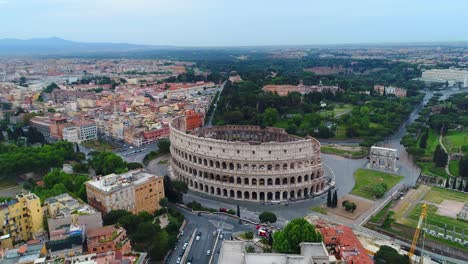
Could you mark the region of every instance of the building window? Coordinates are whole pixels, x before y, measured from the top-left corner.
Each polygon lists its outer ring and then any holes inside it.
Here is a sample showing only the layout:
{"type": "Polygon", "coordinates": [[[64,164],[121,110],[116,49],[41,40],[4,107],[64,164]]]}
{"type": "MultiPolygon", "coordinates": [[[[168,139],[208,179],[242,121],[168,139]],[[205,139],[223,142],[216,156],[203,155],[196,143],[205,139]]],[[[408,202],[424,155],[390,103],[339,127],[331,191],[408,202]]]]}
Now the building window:
{"type": "Polygon", "coordinates": [[[152,192],[152,188],[151,189],[150,187],[149,192],[152,192]]]}

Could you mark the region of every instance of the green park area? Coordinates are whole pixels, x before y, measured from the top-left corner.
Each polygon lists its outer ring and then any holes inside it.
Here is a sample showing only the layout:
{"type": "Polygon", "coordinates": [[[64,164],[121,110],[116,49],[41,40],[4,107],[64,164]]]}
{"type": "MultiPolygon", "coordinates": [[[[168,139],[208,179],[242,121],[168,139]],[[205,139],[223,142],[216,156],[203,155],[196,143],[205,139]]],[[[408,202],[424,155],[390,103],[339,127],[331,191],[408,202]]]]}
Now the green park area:
{"type": "Polygon", "coordinates": [[[112,151],[116,149],[117,147],[117,145],[115,145],[107,141],[102,139],[98,139],[98,140],[87,141],[82,143],[86,148],[89,148],[98,151],[112,151]]]}
{"type": "MultiPolygon", "coordinates": [[[[448,235],[460,238],[467,226],[467,222],[457,218],[458,212],[461,208],[455,204],[468,202],[468,194],[438,187],[432,187],[424,185],[420,185],[417,189],[412,189],[401,199],[392,201],[372,217],[368,223],[370,228],[379,229],[410,239],[418,222],[422,209],[422,205],[426,202],[427,208],[426,227],[440,234],[447,224],[448,235]]],[[[453,247],[460,248],[464,248],[463,244],[434,235],[427,233],[426,239],[434,240],[453,247]]]]}
{"type": "Polygon", "coordinates": [[[458,151],[462,148],[461,147],[465,145],[468,146],[468,130],[458,131],[456,131],[450,130],[444,138],[444,144],[447,148],[450,153],[460,152],[458,151]]]}
{"type": "Polygon", "coordinates": [[[358,169],[354,174],[355,181],[355,185],[351,193],[358,196],[373,200],[377,198],[383,197],[387,191],[397,184],[403,177],[398,175],[366,169],[358,169]]]}
{"type": "Polygon", "coordinates": [[[333,110],[329,110],[321,111],[320,114],[322,117],[331,116],[333,117],[340,116],[349,112],[352,110],[353,106],[349,104],[336,104],[338,105],[334,105],[334,109],[333,110]]]}
{"type": "MultiPolygon", "coordinates": [[[[449,217],[436,214],[438,207],[433,205],[427,205],[427,213],[426,224],[441,227],[439,228],[444,228],[446,223],[452,231],[454,227],[460,232],[466,227],[468,223],[464,221],[449,217]]],[[[409,222],[409,226],[415,228],[418,220],[420,216],[422,208],[422,204],[420,203],[415,206],[415,208],[409,213],[408,218],[415,221],[409,222]]]]}
{"type": "Polygon", "coordinates": [[[368,153],[368,148],[362,147],[349,147],[334,145],[323,145],[325,146],[321,146],[321,151],[324,153],[329,154],[333,154],[348,157],[362,157],[367,155],[368,153]]]}
{"type": "Polygon", "coordinates": [[[437,204],[441,204],[444,200],[448,200],[462,202],[467,202],[468,200],[468,193],[465,193],[438,187],[432,187],[430,191],[425,195],[423,199],[426,201],[437,204]]]}

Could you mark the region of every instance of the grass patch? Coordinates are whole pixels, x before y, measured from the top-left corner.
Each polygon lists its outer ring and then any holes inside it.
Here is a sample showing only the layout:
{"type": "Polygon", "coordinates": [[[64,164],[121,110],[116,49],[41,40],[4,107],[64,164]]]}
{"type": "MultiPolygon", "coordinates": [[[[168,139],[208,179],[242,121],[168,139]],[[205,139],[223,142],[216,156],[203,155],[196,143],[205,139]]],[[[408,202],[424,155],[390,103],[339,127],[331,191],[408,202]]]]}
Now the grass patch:
{"type": "Polygon", "coordinates": [[[89,148],[98,151],[112,151],[118,148],[118,146],[111,143],[107,141],[102,139],[97,139],[99,140],[96,140],[86,141],[81,144],[87,148],[89,148]]]}
{"type": "Polygon", "coordinates": [[[432,187],[430,191],[424,196],[423,200],[434,203],[439,204],[443,202],[445,200],[449,200],[461,202],[465,202],[468,201],[468,193],[464,193],[438,187],[432,187]]]}
{"type": "Polygon", "coordinates": [[[353,106],[348,104],[343,104],[345,105],[334,105],[334,109],[332,110],[321,111],[320,114],[320,116],[324,117],[332,115],[332,116],[343,115],[343,114],[352,110],[353,106]]]}
{"type": "Polygon", "coordinates": [[[161,160],[157,163],[160,164],[168,164],[168,160],[161,160]]]}
{"type": "Polygon", "coordinates": [[[321,150],[323,153],[340,155],[345,156],[357,157],[361,157],[367,155],[369,150],[361,148],[361,150],[353,151],[349,150],[345,150],[327,146],[323,146],[322,145],[321,150]]]}
{"type": "Polygon", "coordinates": [[[372,217],[369,221],[373,223],[379,223],[384,220],[382,219],[386,214],[390,207],[393,205],[394,201],[392,200],[385,206],[376,214],[372,217]]]}
{"type": "Polygon", "coordinates": [[[460,161],[458,160],[451,160],[449,164],[449,170],[451,174],[458,177],[459,175],[459,165],[460,161]]]}
{"type": "Polygon", "coordinates": [[[327,215],[327,212],[325,208],[319,207],[312,207],[311,210],[318,213],[325,215],[327,215]]]}
{"type": "Polygon", "coordinates": [[[417,164],[421,169],[421,173],[425,175],[437,177],[447,178],[450,176],[445,172],[445,168],[441,167],[436,167],[434,163],[432,162],[417,162],[417,164]]]}
{"type": "Polygon", "coordinates": [[[462,145],[468,145],[468,130],[462,131],[458,131],[450,130],[444,138],[444,143],[446,143],[447,148],[450,153],[458,152],[462,145]]]}
{"type": "Polygon", "coordinates": [[[428,137],[425,152],[425,156],[429,156],[432,157],[434,152],[436,148],[439,143],[439,136],[433,129],[429,129],[428,137]]]}
{"type": "MultiPolygon", "coordinates": [[[[468,223],[464,221],[436,214],[438,208],[433,205],[427,205],[427,214],[426,223],[430,225],[437,226],[444,229],[446,223],[448,225],[448,229],[452,231],[454,226],[458,232],[461,233],[461,230],[466,227],[468,223]]],[[[408,215],[409,219],[415,220],[413,225],[411,227],[415,228],[418,220],[420,216],[422,208],[422,204],[420,203],[415,206],[415,207],[408,215]]]]}
{"type": "Polygon", "coordinates": [[[17,185],[16,182],[10,179],[0,179],[0,189],[4,189],[10,187],[16,186],[17,185]]]}
{"type": "Polygon", "coordinates": [[[363,197],[369,199],[375,199],[369,187],[375,184],[382,183],[386,184],[389,190],[399,182],[403,177],[398,175],[382,172],[366,169],[358,169],[354,174],[355,181],[355,185],[351,193],[355,195],[363,197]]]}

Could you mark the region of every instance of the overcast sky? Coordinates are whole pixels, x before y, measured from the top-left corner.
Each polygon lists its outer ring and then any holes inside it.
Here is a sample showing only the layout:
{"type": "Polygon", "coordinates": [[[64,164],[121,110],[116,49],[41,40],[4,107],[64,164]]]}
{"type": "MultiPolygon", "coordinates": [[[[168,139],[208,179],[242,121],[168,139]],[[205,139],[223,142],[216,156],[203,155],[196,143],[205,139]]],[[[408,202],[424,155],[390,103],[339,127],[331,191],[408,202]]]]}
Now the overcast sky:
{"type": "Polygon", "coordinates": [[[141,44],[192,46],[288,45],[316,44],[404,42],[433,41],[455,41],[468,40],[468,0],[223,0],[0,0],[0,38],[33,38],[54,36],[71,40],[93,42],[123,42],[141,44]]]}

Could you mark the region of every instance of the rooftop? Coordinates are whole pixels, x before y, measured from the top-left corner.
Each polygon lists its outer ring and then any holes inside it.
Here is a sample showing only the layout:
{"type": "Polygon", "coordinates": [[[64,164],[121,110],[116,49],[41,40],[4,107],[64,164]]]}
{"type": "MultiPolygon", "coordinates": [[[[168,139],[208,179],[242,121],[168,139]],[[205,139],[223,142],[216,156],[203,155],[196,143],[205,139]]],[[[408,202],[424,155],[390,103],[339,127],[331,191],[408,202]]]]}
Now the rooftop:
{"type": "Polygon", "coordinates": [[[224,240],[222,245],[218,263],[221,264],[236,264],[240,263],[247,264],[269,264],[273,263],[278,264],[298,264],[321,263],[328,263],[329,259],[329,256],[323,243],[301,243],[301,254],[289,254],[267,253],[246,253],[245,250],[246,243],[242,241],[232,241],[224,240]]]}
{"type": "Polygon", "coordinates": [[[135,185],[139,185],[147,181],[152,177],[157,177],[156,175],[146,172],[142,170],[135,170],[127,172],[120,174],[111,174],[104,176],[96,177],[84,184],[92,186],[95,188],[108,193],[114,192],[128,186],[135,185]]]}

